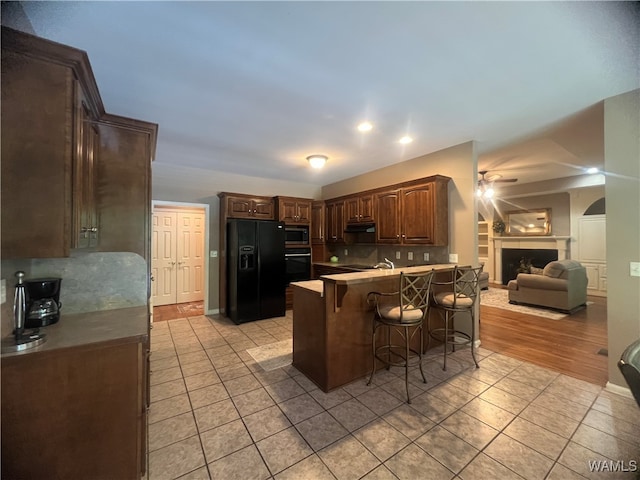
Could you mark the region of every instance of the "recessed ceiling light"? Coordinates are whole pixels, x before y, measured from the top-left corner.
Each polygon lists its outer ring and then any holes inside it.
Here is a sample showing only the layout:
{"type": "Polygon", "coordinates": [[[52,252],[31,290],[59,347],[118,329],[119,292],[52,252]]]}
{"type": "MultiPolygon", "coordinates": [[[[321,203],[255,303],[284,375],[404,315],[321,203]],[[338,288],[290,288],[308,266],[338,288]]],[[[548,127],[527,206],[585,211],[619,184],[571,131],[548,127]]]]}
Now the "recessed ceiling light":
{"type": "Polygon", "coordinates": [[[412,142],[413,140],[411,137],[407,136],[403,136],[403,137],[399,139],[399,143],[404,144],[408,144],[412,142]]]}
{"type": "Polygon", "coordinates": [[[329,158],[325,155],[316,154],[306,157],[306,158],[312,168],[318,169],[322,168],[328,159],[329,158]]]}
{"type": "Polygon", "coordinates": [[[357,129],[361,132],[368,132],[372,130],[373,126],[370,122],[366,121],[364,121],[357,126],[357,129]]]}
{"type": "Polygon", "coordinates": [[[599,172],[599,169],[595,167],[591,167],[586,170],[586,172],[589,174],[595,174],[599,172]]]}

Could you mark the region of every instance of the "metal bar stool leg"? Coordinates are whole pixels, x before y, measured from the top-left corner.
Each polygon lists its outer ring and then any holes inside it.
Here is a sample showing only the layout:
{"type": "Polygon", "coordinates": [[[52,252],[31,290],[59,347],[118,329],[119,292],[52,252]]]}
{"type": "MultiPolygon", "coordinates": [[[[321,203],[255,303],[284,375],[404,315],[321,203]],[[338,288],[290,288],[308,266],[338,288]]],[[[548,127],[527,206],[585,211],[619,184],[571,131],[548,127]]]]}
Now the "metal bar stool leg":
{"type": "Polygon", "coordinates": [[[409,391],[408,381],[409,361],[410,347],[409,342],[410,344],[410,338],[409,334],[408,327],[404,327],[405,345],[405,386],[407,394],[407,401],[410,405],[411,401],[409,391]]]}
{"type": "Polygon", "coordinates": [[[479,369],[479,365],[476,359],[475,352],[474,344],[475,334],[475,318],[473,310],[471,312],[471,319],[472,323],[471,330],[471,338],[470,345],[472,358],[477,369],[478,367],[479,369]]]}
{"type": "Polygon", "coordinates": [[[374,320],[372,339],[372,368],[370,376],[366,386],[368,386],[371,384],[373,376],[375,372],[376,368],[376,334],[377,328],[376,323],[374,320]]]}
{"type": "Polygon", "coordinates": [[[420,325],[418,328],[420,336],[420,342],[419,363],[419,367],[421,375],[423,379],[423,383],[427,383],[426,377],[425,377],[422,364],[422,357],[424,350],[424,332],[423,325],[420,325]]]}

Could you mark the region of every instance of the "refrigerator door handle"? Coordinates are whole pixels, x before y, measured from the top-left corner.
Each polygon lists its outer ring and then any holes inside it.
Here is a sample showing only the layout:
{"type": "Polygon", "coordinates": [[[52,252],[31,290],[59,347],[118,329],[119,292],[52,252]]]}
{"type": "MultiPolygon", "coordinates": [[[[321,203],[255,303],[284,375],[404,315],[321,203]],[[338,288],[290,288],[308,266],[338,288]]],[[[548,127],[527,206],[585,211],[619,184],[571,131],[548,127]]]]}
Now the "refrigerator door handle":
{"type": "Polygon", "coordinates": [[[288,257],[310,257],[311,255],[310,253],[306,253],[304,254],[285,254],[285,258],[288,257]]]}

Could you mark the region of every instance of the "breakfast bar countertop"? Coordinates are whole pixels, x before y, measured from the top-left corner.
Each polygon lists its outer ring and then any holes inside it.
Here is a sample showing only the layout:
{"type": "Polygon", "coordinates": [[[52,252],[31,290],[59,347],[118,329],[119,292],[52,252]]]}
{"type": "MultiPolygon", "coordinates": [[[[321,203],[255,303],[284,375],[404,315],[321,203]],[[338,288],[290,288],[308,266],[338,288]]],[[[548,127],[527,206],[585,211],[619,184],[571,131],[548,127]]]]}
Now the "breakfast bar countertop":
{"type": "Polygon", "coordinates": [[[302,288],[318,293],[322,296],[324,291],[324,285],[323,281],[319,280],[311,280],[307,281],[293,282],[290,285],[302,288]]]}
{"type": "Polygon", "coordinates": [[[421,272],[427,272],[431,270],[442,271],[450,270],[454,268],[456,264],[435,264],[431,265],[424,265],[408,267],[397,267],[393,269],[370,269],[363,271],[358,271],[351,273],[345,273],[326,275],[320,277],[321,280],[339,285],[350,285],[366,283],[373,281],[380,280],[390,277],[399,276],[401,272],[409,274],[413,274],[421,272]]]}
{"type": "Polygon", "coordinates": [[[54,350],[107,342],[128,339],[135,342],[148,335],[149,311],[147,305],[141,306],[66,315],[62,313],[59,321],[55,324],[40,328],[40,333],[46,334],[46,340],[43,344],[22,351],[2,353],[2,358],[17,356],[29,355],[33,353],[46,352],[54,350]]]}

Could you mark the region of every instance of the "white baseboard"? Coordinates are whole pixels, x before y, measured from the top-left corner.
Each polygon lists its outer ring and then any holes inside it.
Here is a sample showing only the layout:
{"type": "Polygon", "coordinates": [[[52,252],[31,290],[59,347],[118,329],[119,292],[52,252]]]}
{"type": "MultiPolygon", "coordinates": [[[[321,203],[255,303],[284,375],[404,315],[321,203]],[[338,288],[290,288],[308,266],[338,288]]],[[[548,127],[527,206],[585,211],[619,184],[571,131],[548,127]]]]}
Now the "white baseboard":
{"type": "Polygon", "coordinates": [[[634,398],[629,388],[628,388],[607,382],[605,389],[608,392],[623,396],[630,398],[634,398]]]}

